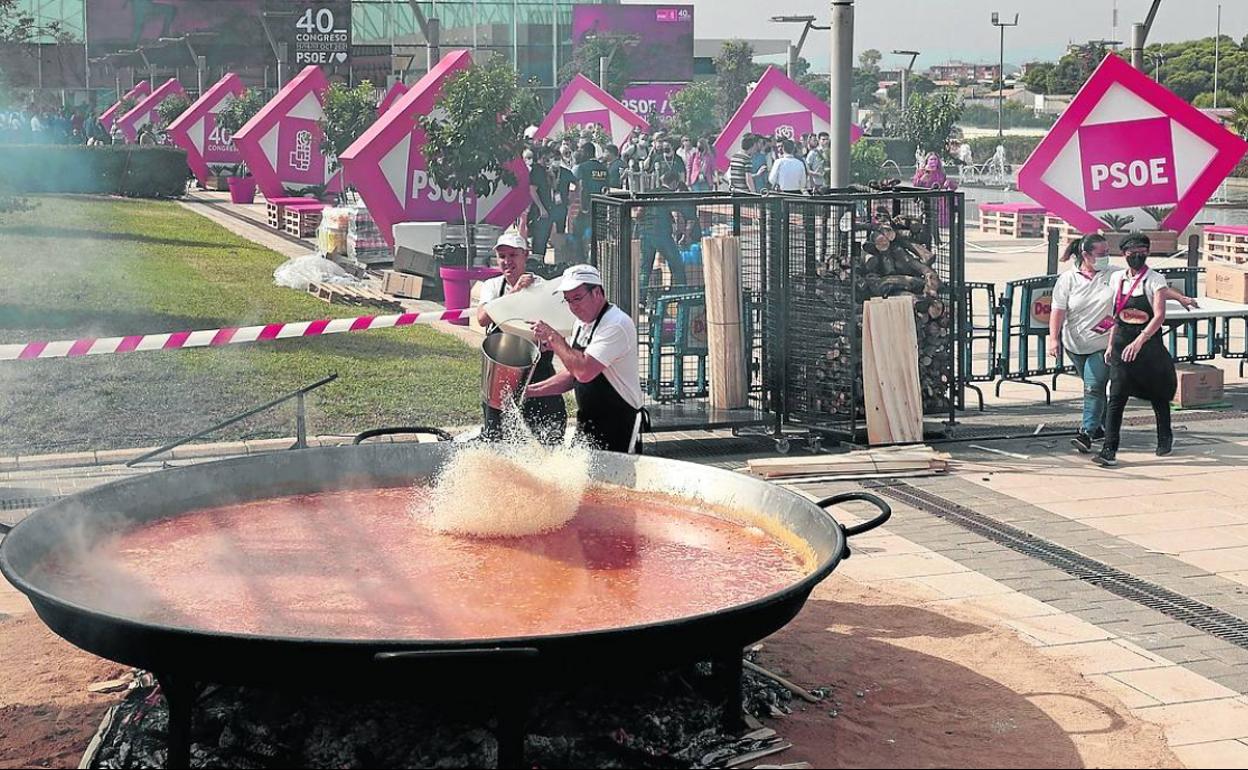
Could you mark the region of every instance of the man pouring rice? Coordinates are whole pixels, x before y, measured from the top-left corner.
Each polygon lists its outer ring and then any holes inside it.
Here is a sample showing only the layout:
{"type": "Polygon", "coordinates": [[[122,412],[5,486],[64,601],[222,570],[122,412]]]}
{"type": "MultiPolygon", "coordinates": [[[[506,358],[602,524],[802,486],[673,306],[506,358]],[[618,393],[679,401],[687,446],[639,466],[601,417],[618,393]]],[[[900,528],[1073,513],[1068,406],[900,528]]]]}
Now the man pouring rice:
{"type": "Polygon", "coordinates": [[[540,344],[552,350],[562,363],[564,371],[542,382],[530,385],[526,392],[527,398],[542,398],[574,390],[577,402],[577,427],[580,438],[598,449],[627,453],[640,452],[640,437],[643,415],[639,375],[636,327],[627,313],[606,300],[601,273],[596,268],[588,265],[575,265],[566,270],[557,287],[577,321],[569,341],[548,324],[539,321],[534,327],[534,336],[540,344]]]}

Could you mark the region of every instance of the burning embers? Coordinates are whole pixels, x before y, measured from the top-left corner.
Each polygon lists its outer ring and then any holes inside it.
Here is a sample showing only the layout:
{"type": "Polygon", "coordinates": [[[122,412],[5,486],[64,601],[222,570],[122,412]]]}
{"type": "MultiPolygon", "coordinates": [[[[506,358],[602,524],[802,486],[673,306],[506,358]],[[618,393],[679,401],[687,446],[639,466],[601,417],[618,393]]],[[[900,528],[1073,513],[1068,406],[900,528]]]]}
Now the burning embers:
{"type": "MultiPolygon", "coordinates": [[[[369,700],[285,694],[251,688],[209,687],[198,698],[191,747],[191,765],[231,768],[321,767],[494,767],[497,759],[496,725],[489,716],[457,702],[464,695],[488,698],[490,693],[430,692],[437,701],[418,705],[406,700],[369,700]]],[[[597,688],[547,694],[534,702],[525,740],[525,767],[714,767],[745,753],[782,745],[770,730],[748,731],[746,737],[725,735],[720,728],[722,716],[718,701],[701,693],[713,687],[705,671],[695,667],[680,672],[641,677],[626,687],[597,688]]],[[[159,691],[148,683],[132,690],[111,716],[111,725],[89,757],[91,768],[163,767],[166,755],[168,712],[159,691]]],[[[772,681],[746,671],[743,704],[748,713],[763,717],[786,711],[792,694],[772,681]]]]}

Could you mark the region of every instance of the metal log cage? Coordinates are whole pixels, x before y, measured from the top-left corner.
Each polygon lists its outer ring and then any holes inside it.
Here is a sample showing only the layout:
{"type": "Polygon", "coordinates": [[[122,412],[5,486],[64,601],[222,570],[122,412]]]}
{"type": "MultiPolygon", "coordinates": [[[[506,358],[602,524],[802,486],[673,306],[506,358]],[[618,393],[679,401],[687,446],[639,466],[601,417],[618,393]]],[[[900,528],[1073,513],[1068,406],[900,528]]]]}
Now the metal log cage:
{"type": "Polygon", "coordinates": [[[788,424],[843,441],[862,441],[866,428],[860,352],[862,306],[870,296],[915,294],[924,414],[953,417],[963,398],[959,380],[964,342],[962,196],[955,192],[899,188],[881,191],[831,190],[819,195],[666,192],[593,196],[590,260],[602,270],[609,299],[637,319],[641,380],[656,431],[766,425],[778,438],[788,424]],[[698,239],[713,234],[735,235],[739,243],[749,405],[743,409],[717,410],[709,407],[705,338],[696,333],[706,314],[698,239]],[[937,280],[924,288],[881,282],[871,258],[876,227],[887,222],[903,243],[915,243],[937,280]]]}

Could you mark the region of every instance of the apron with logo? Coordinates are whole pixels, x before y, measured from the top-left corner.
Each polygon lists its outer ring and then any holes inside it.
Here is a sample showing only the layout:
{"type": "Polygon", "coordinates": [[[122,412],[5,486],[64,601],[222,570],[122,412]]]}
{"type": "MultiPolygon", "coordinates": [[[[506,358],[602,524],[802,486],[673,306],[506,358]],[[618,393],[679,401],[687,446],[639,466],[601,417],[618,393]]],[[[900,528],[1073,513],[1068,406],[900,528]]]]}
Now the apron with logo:
{"type": "Polygon", "coordinates": [[[1170,401],[1174,397],[1177,387],[1177,379],[1173,361],[1158,333],[1144,343],[1133,362],[1122,361],[1121,352],[1129,345],[1134,342],[1155,317],[1147,295],[1131,296],[1146,274],[1147,268],[1136,279],[1130,289],[1126,289],[1126,275],[1115,298],[1115,331],[1113,343],[1110,349],[1111,377],[1110,395],[1125,395],[1152,401],[1170,401]]]}

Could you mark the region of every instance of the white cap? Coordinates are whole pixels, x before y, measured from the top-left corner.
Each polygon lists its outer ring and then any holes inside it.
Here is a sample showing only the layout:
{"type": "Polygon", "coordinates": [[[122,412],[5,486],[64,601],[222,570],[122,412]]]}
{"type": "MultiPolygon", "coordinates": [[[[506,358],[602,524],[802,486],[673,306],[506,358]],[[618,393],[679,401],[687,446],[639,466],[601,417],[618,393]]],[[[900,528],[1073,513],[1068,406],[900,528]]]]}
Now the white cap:
{"type": "Polygon", "coordinates": [[[557,291],[564,292],[573,290],[583,285],[598,286],[603,286],[602,277],[598,269],[590,265],[580,264],[566,268],[557,291]]]}
{"type": "Polygon", "coordinates": [[[516,231],[508,231],[500,235],[494,248],[496,249],[502,246],[506,246],[525,250],[529,251],[529,245],[526,239],[516,231]]]}

